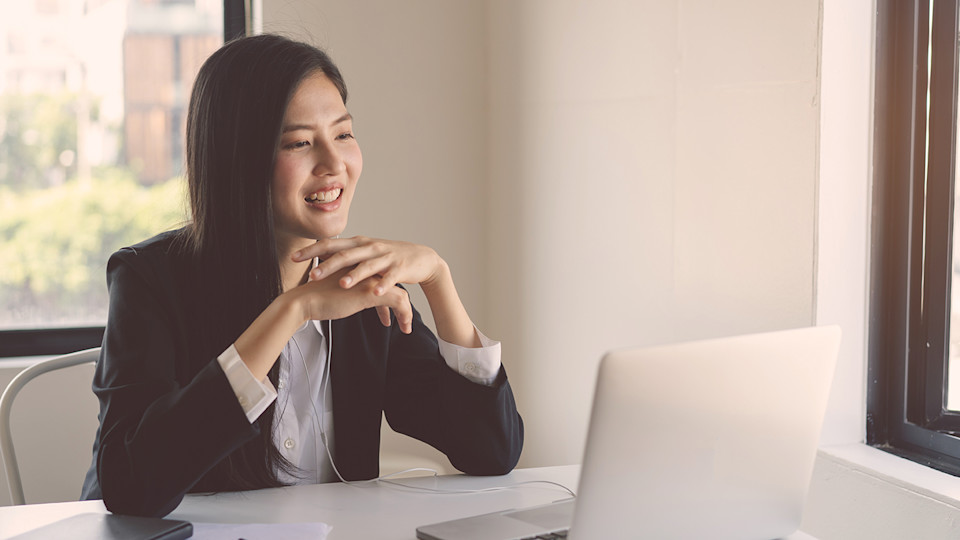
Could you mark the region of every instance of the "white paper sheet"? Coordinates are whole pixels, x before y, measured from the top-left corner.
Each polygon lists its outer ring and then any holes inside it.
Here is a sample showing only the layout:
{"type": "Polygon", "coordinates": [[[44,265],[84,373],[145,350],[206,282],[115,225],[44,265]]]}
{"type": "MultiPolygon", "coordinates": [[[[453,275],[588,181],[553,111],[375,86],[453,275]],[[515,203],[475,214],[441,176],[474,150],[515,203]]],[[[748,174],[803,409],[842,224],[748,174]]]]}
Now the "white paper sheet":
{"type": "Polygon", "coordinates": [[[197,540],[275,540],[281,538],[285,540],[325,540],[332,527],[324,523],[314,522],[312,523],[286,523],[266,524],[262,523],[244,524],[193,523],[194,532],[191,538],[197,540]]]}

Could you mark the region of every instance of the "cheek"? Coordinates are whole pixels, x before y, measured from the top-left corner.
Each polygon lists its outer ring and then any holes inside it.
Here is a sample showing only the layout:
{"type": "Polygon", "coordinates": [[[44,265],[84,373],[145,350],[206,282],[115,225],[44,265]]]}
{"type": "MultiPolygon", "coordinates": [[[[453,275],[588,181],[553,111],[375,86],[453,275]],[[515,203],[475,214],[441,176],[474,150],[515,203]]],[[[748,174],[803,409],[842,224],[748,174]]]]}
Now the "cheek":
{"type": "Polygon", "coordinates": [[[272,188],[274,203],[281,201],[298,192],[300,188],[300,177],[296,161],[278,159],[274,168],[272,182],[272,188]]]}
{"type": "Polygon", "coordinates": [[[363,165],[362,153],[357,146],[350,154],[347,159],[348,167],[352,170],[351,175],[354,182],[358,180],[361,174],[363,165]]]}
{"type": "Polygon", "coordinates": [[[271,186],[271,201],[275,218],[280,218],[287,214],[291,196],[298,188],[294,180],[296,178],[295,171],[295,166],[288,160],[278,159],[273,170],[273,176],[271,186]]]}
{"type": "Polygon", "coordinates": [[[285,187],[290,185],[295,175],[296,165],[292,160],[278,158],[276,161],[273,172],[273,186],[275,191],[282,191],[285,187]]]}

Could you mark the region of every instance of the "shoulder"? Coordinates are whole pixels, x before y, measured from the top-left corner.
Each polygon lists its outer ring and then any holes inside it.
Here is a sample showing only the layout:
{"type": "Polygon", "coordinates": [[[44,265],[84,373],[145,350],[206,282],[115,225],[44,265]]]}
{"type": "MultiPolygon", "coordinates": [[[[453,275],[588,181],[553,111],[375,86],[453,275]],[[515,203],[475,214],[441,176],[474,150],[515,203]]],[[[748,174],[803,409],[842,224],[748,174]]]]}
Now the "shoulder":
{"type": "Polygon", "coordinates": [[[181,274],[189,267],[191,258],[183,246],[183,228],[162,233],[138,243],[121,249],[112,254],[107,263],[107,273],[108,283],[112,282],[121,275],[135,275],[144,281],[152,282],[158,279],[164,281],[181,274]]]}
{"type": "Polygon", "coordinates": [[[122,248],[113,254],[113,256],[128,257],[136,257],[140,256],[153,257],[166,257],[184,252],[182,245],[185,229],[177,229],[164,232],[133,245],[122,248]]]}
{"type": "Polygon", "coordinates": [[[183,240],[184,229],[178,229],[164,232],[133,245],[122,248],[112,254],[108,264],[108,268],[117,264],[124,263],[136,265],[165,264],[174,263],[178,259],[187,259],[186,251],[183,247],[183,240]]]}

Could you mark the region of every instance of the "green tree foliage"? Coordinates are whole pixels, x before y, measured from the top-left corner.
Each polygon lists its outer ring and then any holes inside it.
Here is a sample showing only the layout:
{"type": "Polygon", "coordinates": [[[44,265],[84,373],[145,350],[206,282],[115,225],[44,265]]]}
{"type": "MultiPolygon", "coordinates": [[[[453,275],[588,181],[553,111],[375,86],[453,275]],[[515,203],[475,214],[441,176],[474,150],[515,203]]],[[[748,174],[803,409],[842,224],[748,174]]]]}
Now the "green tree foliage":
{"type": "Polygon", "coordinates": [[[131,245],[158,233],[181,225],[186,219],[183,179],[175,179],[150,187],[140,186],[130,172],[115,168],[97,171],[95,179],[70,181],[58,186],[26,191],[0,186],[0,305],[4,306],[0,316],[0,323],[5,326],[67,324],[106,318],[105,268],[109,255],[120,247],[131,245]]]}
{"type": "Polygon", "coordinates": [[[0,94],[0,185],[18,190],[46,187],[74,174],[74,167],[61,165],[60,160],[61,153],[74,151],[77,147],[77,95],[65,92],[58,94],[0,94]]]}

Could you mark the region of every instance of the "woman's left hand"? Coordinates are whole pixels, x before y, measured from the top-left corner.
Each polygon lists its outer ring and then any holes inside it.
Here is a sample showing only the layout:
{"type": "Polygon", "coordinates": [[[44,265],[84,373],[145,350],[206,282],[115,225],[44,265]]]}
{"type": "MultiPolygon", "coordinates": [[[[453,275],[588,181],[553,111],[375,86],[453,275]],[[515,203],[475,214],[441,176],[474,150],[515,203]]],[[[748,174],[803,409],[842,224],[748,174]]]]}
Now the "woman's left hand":
{"type": "Polygon", "coordinates": [[[324,239],[294,254],[294,261],[303,261],[318,256],[322,261],[310,273],[310,280],[322,279],[342,269],[353,267],[347,274],[340,278],[339,283],[343,288],[349,288],[367,278],[378,275],[380,279],[374,290],[374,294],[381,295],[398,283],[413,284],[430,283],[441,275],[444,262],[434,250],[428,247],[412,243],[355,236],[357,237],[324,239]]]}

